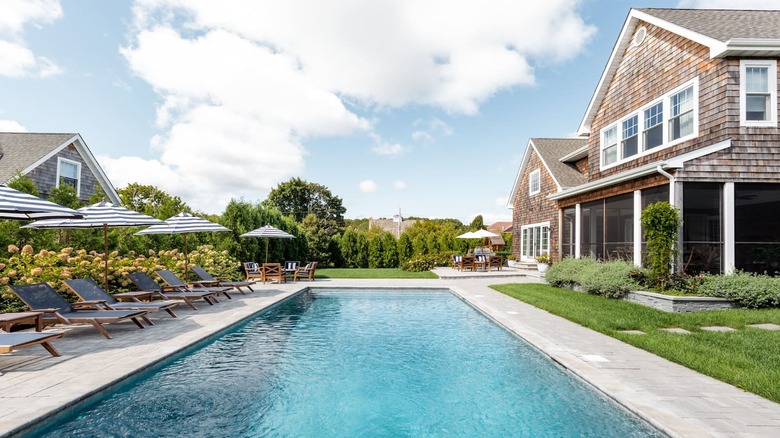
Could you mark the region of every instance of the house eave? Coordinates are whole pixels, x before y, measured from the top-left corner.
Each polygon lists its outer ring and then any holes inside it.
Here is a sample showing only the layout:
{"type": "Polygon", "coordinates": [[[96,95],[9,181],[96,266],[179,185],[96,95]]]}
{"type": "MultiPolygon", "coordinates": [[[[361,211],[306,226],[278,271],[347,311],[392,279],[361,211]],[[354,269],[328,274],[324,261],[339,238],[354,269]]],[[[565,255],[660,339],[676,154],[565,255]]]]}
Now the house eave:
{"type": "Polygon", "coordinates": [[[560,158],[559,161],[566,163],[575,162],[588,156],[588,151],[589,149],[587,144],[580,148],[560,158]]]}
{"type": "Polygon", "coordinates": [[[710,54],[711,58],[741,57],[776,57],[780,56],[780,39],[760,39],[734,38],[720,44],[715,45],[710,48],[710,54]]]}
{"type": "Polygon", "coordinates": [[[725,149],[731,146],[731,139],[718,143],[664,160],[652,163],[624,172],[593,181],[568,189],[562,190],[549,196],[548,199],[553,200],[559,200],[605,188],[624,182],[656,173],[658,173],[659,165],[661,169],[677,169],[682,168],[685,162],[708,155],[715,152],[725,149]]]}

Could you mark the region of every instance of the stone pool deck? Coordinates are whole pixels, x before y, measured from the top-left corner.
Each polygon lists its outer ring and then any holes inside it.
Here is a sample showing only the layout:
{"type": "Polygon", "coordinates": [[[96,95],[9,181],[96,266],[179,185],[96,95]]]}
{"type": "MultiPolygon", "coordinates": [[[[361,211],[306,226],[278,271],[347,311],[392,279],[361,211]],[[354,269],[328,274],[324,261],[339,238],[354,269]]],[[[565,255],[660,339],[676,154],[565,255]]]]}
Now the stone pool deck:
{"type": "Polygon", "coordinates": [[[145,369],[192,344],[208,337],[307,287],[345,287],[448,288],[496,321],[529,342],[558,363],[669,435],[675,437],[780,437],[780,405],[700,374],[496,292],[487,286],[499,283],[535,282],[539,279],[505,274],[491,277],[469,276],[436,280],[326,280],[278,285],[261,285],[245,296],[239,294],[214,306],[200,305],[198,311],[178,306],[179,319],[160,315],[153,318],[155,326],[141,330],[131,323],[109,325],[108,329],[115,338],[107,341],[90,326],[65,327],[65,338],[52,342],[64,356],[53,358],[41,347],[30,347],[0,357],[0,404],[0,437],[12,436],[14,432],[44,416],[60,411],[126,376],[145,369]]]}

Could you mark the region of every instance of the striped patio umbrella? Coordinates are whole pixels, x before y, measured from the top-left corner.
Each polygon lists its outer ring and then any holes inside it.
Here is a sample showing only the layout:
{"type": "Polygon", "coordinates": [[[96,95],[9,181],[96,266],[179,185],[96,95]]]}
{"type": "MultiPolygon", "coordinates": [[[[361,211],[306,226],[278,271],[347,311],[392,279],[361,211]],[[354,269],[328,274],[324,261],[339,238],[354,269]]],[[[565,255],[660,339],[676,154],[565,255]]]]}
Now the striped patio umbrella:
{"type": "Polygon", "coordinates": [[[232,231],[221,225],[185,212],[181,212],[175,216],[165,220],[163,224],[155,225],[135,233],[135,235],[162,234],[183,234],[184,240],[184,244],[185,262],[188,270],[189,267],[187,241],[187,234],[197,232],[207,232],[232,231]]]}
{"type": "Polygon", "coordinates": [[[83,216],[79,212],[8,187],[4,185],[0,185],[0,219],[30,220],[35,219],[60,218],[78,218],[83,216]]]}
{"type": "Polygon", "coordinates": [[[267,225],[243,234],[239,237],[259,237],[266,238],[266,254],[265,261],[267,264],[268,256],[268,247],[269,239],[276,238],[295,238],[295,236],[278,229],[270,225],[267,225]]]}
{"type": "Polygon", "coordinates": [[[104,288],[108,291],[108,255],[107,232],[108,227],[122,227],[155,225],[163,223],[161,220],[145,215],[136,212],[120,206],[116,206],[109,202],[103,201],[77,210],[79,214],[83,215],[83,219],[49,219],[36,221],[23,226],[22,228],[52,228],[56,229],[77,228],[102,228],[104,237],[104,255],[105,259],[104,288]]]}

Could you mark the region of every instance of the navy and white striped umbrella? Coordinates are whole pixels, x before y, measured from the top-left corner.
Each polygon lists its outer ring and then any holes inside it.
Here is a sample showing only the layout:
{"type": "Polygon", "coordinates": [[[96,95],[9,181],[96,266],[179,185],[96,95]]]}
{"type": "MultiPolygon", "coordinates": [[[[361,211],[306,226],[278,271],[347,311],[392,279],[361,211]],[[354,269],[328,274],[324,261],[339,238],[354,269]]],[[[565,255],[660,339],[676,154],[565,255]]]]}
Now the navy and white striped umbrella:
{"type": "Polygon", "coordinates": [[[177,215],[165,220],[162,224],[155,225],[135,233],[137,235],[160,234],[184,234],[184,244],[185,262],[188,270],[189,267],[187,241],[187,234],[195,232],[207,232],[232,231],[221,225],[185,212],[182,212],[177,215]]]}
{"type": "Polygon", "coordinates": [[[4,185],[0,185],[0,219],[10,219],[23,220],[53,218],[74,218],[83,217],[80,213],[76,211],[8,187],[4,185]]]}
{"type": "Polygon", "coordinates": [[[108,261],[107,227],[120,227],[141,226],[163,224],[161,220],[128,209],[121,206],[116,206],[109,202],[103,201],[75,210],[84,217],[80,219],[48,219],[36,221],[23,226],[22,228],[52,228],[56,229],[77,228],[103,228],[105,265],[104,285],[107,291],[108,261]]]}
{"type": "Polygon", "coordinates": [[[268,247],[269,239],[274,238],[294,238],[296,237],[284,231],[278,229],[270,225],[267,225],[245,233],[239,236],[242,237],[261,237],[266,238],[266,263],[268,259],[268,247]]]}

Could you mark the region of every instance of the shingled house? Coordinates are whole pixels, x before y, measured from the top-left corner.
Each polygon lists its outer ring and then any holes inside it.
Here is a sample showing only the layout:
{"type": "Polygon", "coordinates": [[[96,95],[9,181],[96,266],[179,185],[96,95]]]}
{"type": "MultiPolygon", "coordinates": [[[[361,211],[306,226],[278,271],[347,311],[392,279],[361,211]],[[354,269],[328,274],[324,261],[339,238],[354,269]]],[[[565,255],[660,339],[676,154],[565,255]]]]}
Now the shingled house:
{"type": "Polygon", "coordinates": [[[25,175],[33,181],[44,198],[48,197],[52,189],[66,183],[74,187],[79,198],[86,203],[98,187],[102,189],[109,201],[115,204],[121,204],[118,194],[79,134],[39,133],[0,133],[0,183],[6,183],[20,174],[25,175]]]}
{"type": "MultiPolygon", "coordinates": [[[[736,269],[772,273],[780,271],[780,157],[777,153],[780,136],[778,128],[778,60],[780,56],[780,11],[657,9],[631,9],[578,130],[587,145],[584,163],[573,163],[585,182],[568,187],[549,186],[540,202],[521,187],[535,169],[529,164],[517,178],[512,198],[515,221],[516,254],[521,255],[530,244],[529,256],[536,252],[536,231],[523,233],[534,221],[551,223],[548,251],[556,258],[564,256],[591,256],[603,259],[624,259],[642,264],[641,211],[649,203],[665,199],[680,209],[683,220],[678,268],[691,272],[732,272],[736,269]],[[523,212],[529,203],[550,213],[523,212]]],[[[571,163],[571,157],[563,157],[557,163],[571,163]]],[[[544,251],[544,237],[541,233],[539,251],[544,251]]]]}

